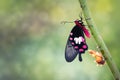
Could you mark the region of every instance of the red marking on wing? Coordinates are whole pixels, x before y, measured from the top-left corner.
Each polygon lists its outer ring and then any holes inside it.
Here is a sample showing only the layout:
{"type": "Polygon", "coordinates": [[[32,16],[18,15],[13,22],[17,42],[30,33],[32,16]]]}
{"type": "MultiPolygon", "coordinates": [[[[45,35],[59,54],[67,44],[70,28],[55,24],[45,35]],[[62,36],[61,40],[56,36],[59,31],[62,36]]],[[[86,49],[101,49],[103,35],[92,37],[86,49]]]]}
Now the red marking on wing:
{"type": "Polygon", "coordinates": [[[85,45],[83,45],[83,48],[86,49],[88,47],[85,45]]]}
{"type": "Polygon", "coordinates": [[[84,27],[83,26],[83,30],[85,34],[89,39],[91,36],[88,30],[84,27]]]}
{"type": "Polygon", "coordinates": [[[83,49],[79,49],[80,53],[81,52],[85,51],[83,49]]]}
{"type": "Polygon", "coordinates": [[[73,47],[76,49],[78,49],[78,46],[73,47]]]}

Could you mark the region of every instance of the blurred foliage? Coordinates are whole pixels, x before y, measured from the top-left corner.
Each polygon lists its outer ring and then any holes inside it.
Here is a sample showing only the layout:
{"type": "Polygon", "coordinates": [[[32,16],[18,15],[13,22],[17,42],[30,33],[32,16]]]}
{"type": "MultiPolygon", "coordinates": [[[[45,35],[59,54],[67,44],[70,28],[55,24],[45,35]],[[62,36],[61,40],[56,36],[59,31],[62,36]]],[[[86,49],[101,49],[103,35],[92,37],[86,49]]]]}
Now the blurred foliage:
{"type": "MultiPolygon", "coordinates": [[[[64,50],[66,43],[67,38],[70,31],[74,24],[65,24],[67,25],[60,24],[60,22],[65,20],[72,21],[79,18],[79,15],[81,11],[78,1],[72,0],[51,0],[53,1],[47,0],[0,0],[0,80],[89,80],[113,80],[112,74],[111,74],[109,68],[108,70],[107,64],[101,67],[97,67],[95,62],[94,64],[94,59],[89,56],[87,52],[83,56],[83,62],[79,62],[76,58],[75,61],[71,63],[67,63],[64,58],[64,50]]],[[[119,46],[120,48],[119,42],[120,38],[119,37],[120,34],[119,29],[120,22],[119,24],[120,19],[119,14],[120,13],[119,8],[119,0],[88,0],[88,4],[92,13],[92,15],[98,27],[98,29],[102,36],[111,53],[111,54],[119,69],[120,71],[120,62],[119,58],[120,56],[119,51],[120,53],[119,46]]],[[[93,38],[87,40],[89,46],[89,49],[96,49],[96,44],[93,38]]]]}

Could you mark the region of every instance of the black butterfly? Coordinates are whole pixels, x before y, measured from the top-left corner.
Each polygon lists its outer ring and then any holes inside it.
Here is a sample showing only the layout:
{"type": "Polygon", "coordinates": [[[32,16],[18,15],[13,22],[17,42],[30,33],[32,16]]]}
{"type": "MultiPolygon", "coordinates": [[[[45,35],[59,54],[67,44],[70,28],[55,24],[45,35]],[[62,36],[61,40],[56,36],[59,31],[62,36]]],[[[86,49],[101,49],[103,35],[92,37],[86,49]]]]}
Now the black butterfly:
{"type": "Polygon", "coordinates": [[[68,39],[67,42],[65,50],[65,58],[67,62],[71,62],[75,59],[78,54],[79,56],[79,61],[82,61],[81,53],[82,55],[85,51],[86,50],[88,49],[88,44],[87,46],[85,38],[84,34],[84,32],[86,36],[89,37],[90,37],[90,35],[88,31],[85,27],[83,23],[82,19],[80,20],[76,20],[75,23],[76,24],[71,31],[68,39]]]}

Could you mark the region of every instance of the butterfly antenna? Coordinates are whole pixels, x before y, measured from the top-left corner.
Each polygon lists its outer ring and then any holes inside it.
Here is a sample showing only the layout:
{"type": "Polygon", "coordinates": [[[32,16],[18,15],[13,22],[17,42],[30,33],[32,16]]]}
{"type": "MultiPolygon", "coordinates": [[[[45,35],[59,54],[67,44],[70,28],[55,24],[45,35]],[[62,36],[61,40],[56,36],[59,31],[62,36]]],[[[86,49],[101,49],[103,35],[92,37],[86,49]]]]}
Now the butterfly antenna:
{"type": "Polygon", "coordinates": [[[65,21],[61,21],[61,24],[72,23],[74,22],[65,21]]]}
{"type": "Polygon", "coordinates": [[[80,19],[81,21],[82,19],[82,11],[79,15],[80,19]]]}

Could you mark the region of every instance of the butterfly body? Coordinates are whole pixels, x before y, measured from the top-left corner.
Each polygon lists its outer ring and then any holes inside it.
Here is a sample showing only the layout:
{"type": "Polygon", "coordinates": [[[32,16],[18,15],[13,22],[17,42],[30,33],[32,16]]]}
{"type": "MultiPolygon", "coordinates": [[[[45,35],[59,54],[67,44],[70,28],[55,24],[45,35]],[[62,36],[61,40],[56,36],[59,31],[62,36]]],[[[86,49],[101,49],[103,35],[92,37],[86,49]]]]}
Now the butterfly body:
{"type": "MultiPolygon", "coordinates": [[[[71,31],[69,36],[68,39],[65,50],[65,58],[67,62],[71,62],[75,59],[78,54],[79,56],[79,61],[83,61],[82,60],[81,54],[85,53],[85,52],[88,48],[87,43],[86,45],[85,35],[84,37],[85,30],[87,30],[84,25],[82,21],[83,20],[76,20],[75,23],[76,24],[71,31]]],[[[88,31],[87,31],[89,35],[90,38],[90,35],[88,31]]]]}

